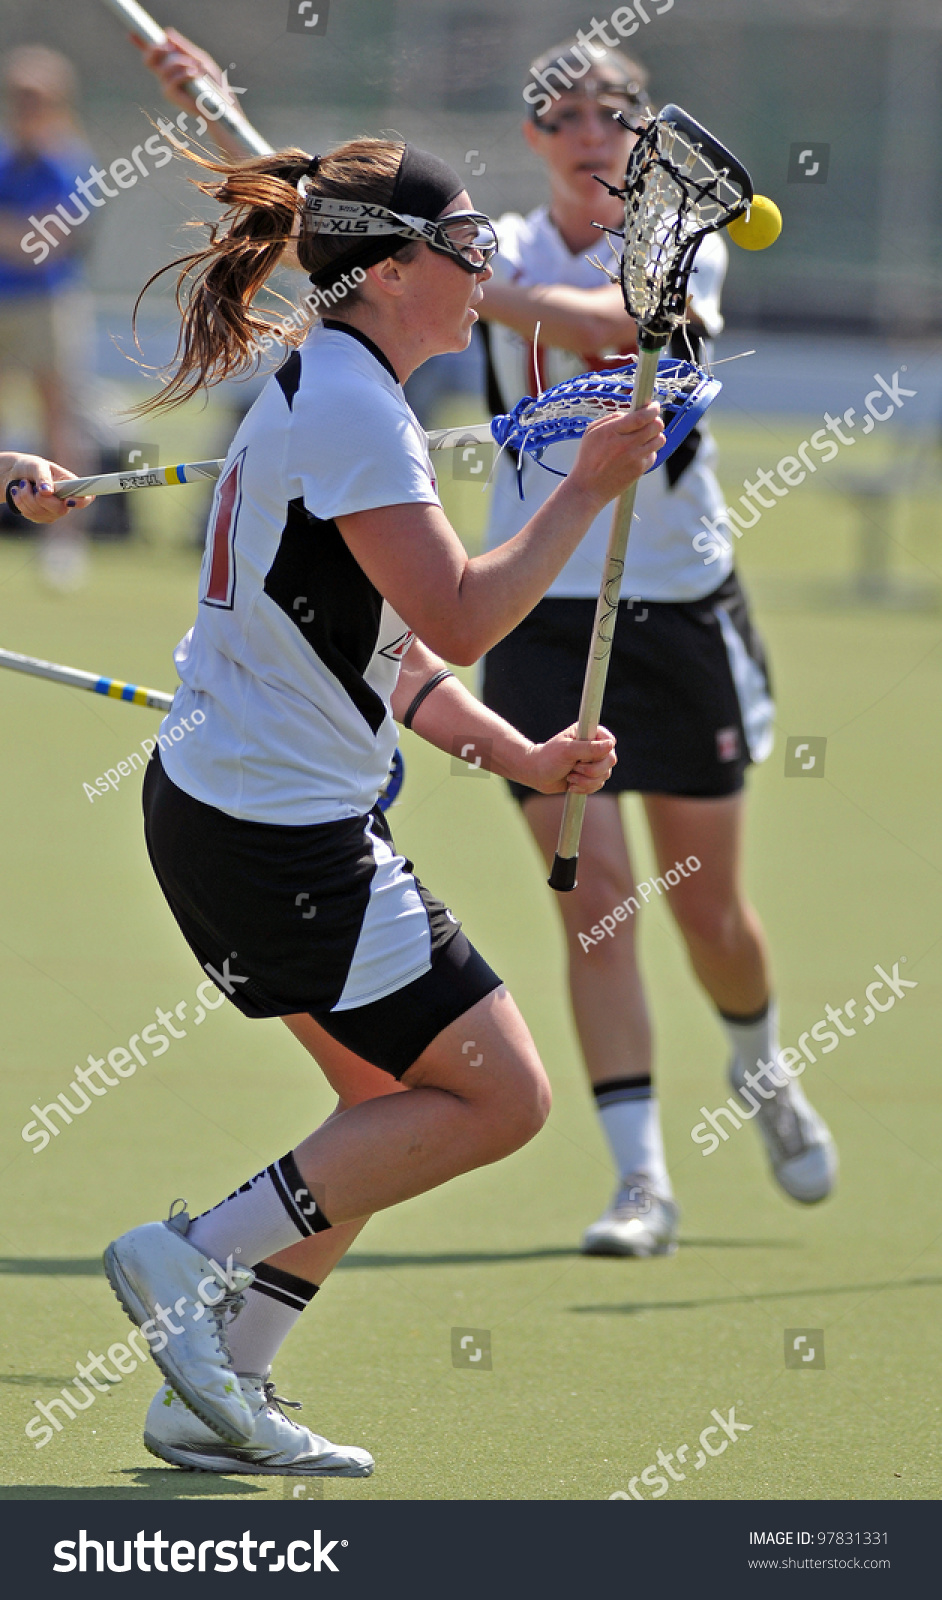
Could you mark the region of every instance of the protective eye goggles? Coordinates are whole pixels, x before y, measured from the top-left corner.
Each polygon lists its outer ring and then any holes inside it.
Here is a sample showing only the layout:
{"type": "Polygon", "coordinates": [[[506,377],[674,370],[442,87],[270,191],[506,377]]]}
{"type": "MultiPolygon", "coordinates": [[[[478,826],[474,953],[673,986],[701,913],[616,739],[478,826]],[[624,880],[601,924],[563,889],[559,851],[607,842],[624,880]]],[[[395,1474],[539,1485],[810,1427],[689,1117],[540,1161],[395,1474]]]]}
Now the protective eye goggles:
{"type": "Polygon", "coordinates": [[[306,191],[303,225],[305,232],[345,238],[352,246],[372,237],[393,236],[425,242],[431,249],[448,256],[469,273],[481,273],[499,247],[493,223],[486,214],[473,211],[458,211],[436,221],[399,214],[379,205],[318,196],[306,191]]]}
{"type": "Polygon", "coordinates": [[[591,101],[613,114],[620,113],[632,125],[647,112],[647,101],[641,84],[636,80],[630,80],[622,84],[595,79],[590,79],[563,94],[549,115],[538,116],[534,107],[533,120],[542,130],[553,133],[582,117],[582,102],[591,101]]]}

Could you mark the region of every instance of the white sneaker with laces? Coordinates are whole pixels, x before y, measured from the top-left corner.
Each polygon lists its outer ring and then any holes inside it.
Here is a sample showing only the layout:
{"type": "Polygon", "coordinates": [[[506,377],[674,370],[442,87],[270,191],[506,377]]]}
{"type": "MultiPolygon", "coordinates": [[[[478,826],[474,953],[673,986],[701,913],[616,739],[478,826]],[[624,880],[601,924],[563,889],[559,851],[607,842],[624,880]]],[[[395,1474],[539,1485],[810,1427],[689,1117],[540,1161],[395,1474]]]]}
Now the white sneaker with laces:
{"type": "Polygon", "coordinates": [[[767,1101],[760,1093],[745,1086],[744,1067],[739,1057],[734,1057],[729,1069],[729,1082],[740,1098],[750,1120],[754,1120],[765,1145],[774,1178],[789,1196],[804,1204],[813,1204],[825,1199],[833,1189],[838,1170],[838,1158],[833,1139],[824,1120],[812,1107],[797,1082],[789,1080],[767,1101]],[[759,1102],[759,1111],[754,1111],[753,1102],[759,1102]]]}
{"type": "Polygon", "coordinates": [[[277,1397],[274,1384],[264,1375],[239,1375],[240,1390],[254,1418],[254,1431],[249,1442],[237,1445],[225,1444],[188,1408],[169,1384],[160,1389],[149,1407],[143,1437],[146,1448],[157,1458],[186,1469],[222,1473],[293,1476],[365,1477],[373,1474],[374,1460],[364,1448],[335,1445],[287,1417],[282,1407],[300,1405],[277,1397]]]}
{"type": "Polygon", "coordinates": [[[641,1257],[674,1254],[677,1248],[677,1234],[680,1212],[675,1202],[654,1194],[646,1174],[632,1174],[623,1179],[611,1205],[604,1215],[585,1231],[581,1248],[583,1254],[641,1257]]]}
{"type": "Polygon", "coordinates": [[[172,1208],[169,1220],[137,1226],[107,1246],[103,1260],[108,1280],[128,1316],[145,1332],[154,1362],[199,1418],[223,1440],[241,1442],[252,1438],[255,1419],[232,1369],[225,1336],[225,1320],[242,1304],[242,1295],[255,1279],[250,1269],[229,1266],[228,1272],[186,1241],[189,1219],[185,1210],[174,1215],[172,1208]]]}

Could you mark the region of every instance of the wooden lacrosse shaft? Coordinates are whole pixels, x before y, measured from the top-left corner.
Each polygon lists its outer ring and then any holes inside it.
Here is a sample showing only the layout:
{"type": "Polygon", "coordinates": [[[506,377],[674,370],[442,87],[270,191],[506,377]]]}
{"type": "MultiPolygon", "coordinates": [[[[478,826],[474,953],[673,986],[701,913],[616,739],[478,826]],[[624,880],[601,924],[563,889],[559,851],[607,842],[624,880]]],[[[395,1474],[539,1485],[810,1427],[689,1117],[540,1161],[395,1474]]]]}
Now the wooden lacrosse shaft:
{"type": "MultiPolygon", "coordinates": [[[[194,101],[203,100],[211,110],[211,120],[222,122],[245,147],[248,152],[255,155],[270,155],[274,148],[261,136],[244,115],[238,105],[224,99],[215,83],[205,75],[185,84],[185,91],[194,101]]],[[[127,25],[130,31],[150,45],[162,46],[167,44],[167,37],[163,29],[136,0],[103,0],[104,4],[127,25]]]]}
{"type": "MultiPolygon", "coordinates": [[[[62,480],[53,487],[56,498],[65,499],[75,496],[116,494],[140,489],[182,485],[201,480],[217,480],[224,465],[224,458],[206,461],[182,464],[165,468],[146,468],[133,471],[95,475],[62,480]]],[[[494,439],[488,424],[475,424],[460,428],[455,427],[433,430],[426,435],[429,450],[435,452],[451,449],[466,449],[480,445],[494,445],[494,439]]]]}
{"type": "MultiPolygon", "coordinates": [[[[612,521],[602,582],[598,599],[578,721],[578,738],[592,739],[598,730],[609,665],[637,487],[635,482],[617,501],[612,521]]],[[[557,892],[570,891],[576,887],[579,847],[587,795],[569,792],[565,799],[556,852],[548,883],[557,892]]],[[[651,399],[656,383],[659,356],[670,338],[647,335],[642,328],[639,340],[639,355],[630,410],[637,411],[651,399]]]]}

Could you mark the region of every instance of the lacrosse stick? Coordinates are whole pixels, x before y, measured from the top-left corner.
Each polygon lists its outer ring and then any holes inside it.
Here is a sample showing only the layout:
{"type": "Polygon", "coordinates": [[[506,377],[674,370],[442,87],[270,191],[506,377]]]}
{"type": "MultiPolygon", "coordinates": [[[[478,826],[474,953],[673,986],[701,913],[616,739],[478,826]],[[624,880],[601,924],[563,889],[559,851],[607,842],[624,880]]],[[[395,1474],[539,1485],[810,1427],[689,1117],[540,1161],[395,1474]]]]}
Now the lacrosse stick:
{"type": "MultiPolygon", "coordinates": [[[[620,273],[608,275],[621,284],[626,309],[638,326],[639,358],[631,405],[635,411],[647,403],[655,390],[659,354],[686,317],[687,283],[701,239],[743,214],[753,196],[752,180],[740,162],[708,132],[677,106],[669,105],[640,129],[629,157],[624,190],[605,186],[626,205],[620,273]]],[[[636,489],[634,484],[620,497],[615,509],[595,617],[578,721],[578,738],[589,739],[597,733],[615,627],[636,489]]],[[[576,886],[579,846],[587,796],[568,792],[565,800],[557,848],[548,884],[556,891],[570,891],[576,886]]],[[[631,127],[619,112],[618,120],[631,127]]]]}
{"type": "MultiPolygon", "coordinates": [[[[202,462],[182,463],[168,468],[148,468],[62,480],[53,487],[56,498],[65,499],[74,496],[116,494],[140,489],[182,485],[204,480],[218,480],[226,461],[221,458],[202,462]]],[[[430,452],[492,443],[491,427],[487,424],[476,424],[461,428],[434,429],[427,437],[430,452]]]]}
{"type": "MultiPolygon", "coordinates": [[[[510,414],[496,417],[489,423],[433,430],[426,435],[429,450],[435,452],[496,443],[541,462],[545,449],[562,440],[580,438],[591,422],[616,410],[631,408],[637,363],[634,357],[622,366],[603,373],[590,372],[558,384],[538,398],[524,397],[510,414]]],[[[722,384],[691,363],[664,357],[657,365],[654,393],[661,403],[667,442],[658,455],[654,466],[660,465],[684,439],[719,392],[722,384]]],[[[218,479],[225,462],[221,459],[62,480],[53,489],[59,499],[88,495],[104,495],[218,479]]]]}
{"type": "MultiPolygon", "coordinates": [[[[203,102],[202,113],[207,121],[221,121],[252,155],[264,155],[272,153],[273,147],[261,136],[244,115],[237,104],[224,98],[218,86],[208,77],[202,76],[185,84],[185,91],[196,103],[203,102]]],[[[152,46],[164,46],[168,43],[166,33],[136,0],[103,0],[104,4],[136,35],[152,46]]]]}
{"type": "MultiPolygon", "coordinates": [[[[0,667],[60,684],[88,691],[133,704],[167,712],[172,708],[173,697],[170,693],[146,688],[6,650],[0,649],[0,667]]],[[[398,797],[403,785],[405,773],[404,762],[398,745],[393,754],[388,778],[377,802],[380,809],[386,812],[398,797]]]]}
{"type": "Polygon", "coordinates": [[[169,693],[141,687],[10,651],[0,649],[0,668],[5,668],[127,702],[167,712],[171,708],[173,696],[169,693]]]}
{"type": "MultiPolygon", "coordinates": [[[[494,417],[490,427],[497,444],[512,448],[519,456],[528,455],[550,471],[557,471],[542,460],[544,451],[554,443],[581,438],[590,424],[616,411],[633,409],[639,361],[633,355],[623,365],[601,372],[593,371],[562,381],[536,398],[524,397],[508,415],[494,417]]],[[[665,357],[657,360],[652,393],[661,405],[665,442],[648,471],[653,471],[668,458],[697,423],[722,388],[722,383],[691,362],[665,357]]]]}

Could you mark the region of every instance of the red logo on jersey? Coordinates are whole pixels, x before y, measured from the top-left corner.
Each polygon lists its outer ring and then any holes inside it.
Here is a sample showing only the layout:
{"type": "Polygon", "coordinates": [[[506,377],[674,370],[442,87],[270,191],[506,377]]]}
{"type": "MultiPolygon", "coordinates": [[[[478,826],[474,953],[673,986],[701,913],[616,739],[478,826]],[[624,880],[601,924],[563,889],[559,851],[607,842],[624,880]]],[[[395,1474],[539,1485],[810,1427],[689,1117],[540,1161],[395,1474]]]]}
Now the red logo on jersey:
{"type": "Polygon", "coordinates": [[[387,659],[400,662],[415,638],[415,634],[411,630],[401,634],[398,638],[381,648],[378,653],[387,659]]]}

